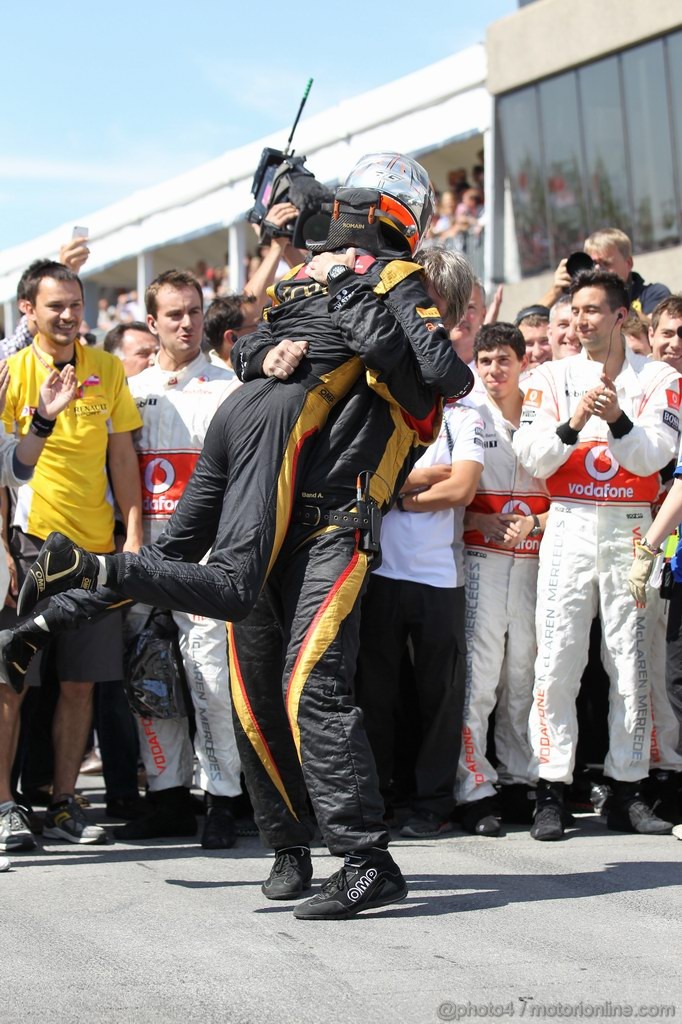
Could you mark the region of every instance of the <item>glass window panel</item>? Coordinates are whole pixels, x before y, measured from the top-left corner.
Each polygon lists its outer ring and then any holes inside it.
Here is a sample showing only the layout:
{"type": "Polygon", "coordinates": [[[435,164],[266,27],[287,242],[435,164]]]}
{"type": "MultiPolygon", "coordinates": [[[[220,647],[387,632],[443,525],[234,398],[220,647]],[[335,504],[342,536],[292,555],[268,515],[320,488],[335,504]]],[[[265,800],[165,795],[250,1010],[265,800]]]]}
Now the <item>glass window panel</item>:
{"type": "Polygon", "coordinates": [[[555,262],[582,247],[586,232],[587,217],[584,202],[581,146],[575,73],[571,73],[548,80],[541,84],[539,91],[546,183],[549,207],[550,229],[553,241],[555,262]]]}
{"type": "Polygon", "coordinates": [[[523,276],[533,275],[549,268],[550,264],[543,177],[540,156],[539,130],[535,89],[528,88],[501,98],[498,106],[505,170],[510,182],[520,265],[523,276]]]}
{"type": "Polygon", "coordinates": [[[634,227],[633,242],[637,251],[645,251],[677,243],[679,236],[674,189],[667,95],[662,41],[658,40],[625,52],[622,56],[623,79],[626,108],[628,116],[628,143],[632,182],[634,227]]]}
{"type": "Polygon", "coordinates": [[[682,215],[679,205],[682,200],[682,32],[678,32],[669,36],[667,41],[668,57],[668,66],[670,77],[670,94],[673,98],[672,107],[672,112],[674,136],[674,153],[677,177],[678,197],[678,229],[682,215]]]}
{"type": "Polygon", "coordinates": [[[629,234],[633,232],[626,172],[625,142],[623,136],[623,123],[617,58],[613,57],[590,65],[578,71],[588,177],[587,182],[590,213],[589,232],[605,227],[617,227],[629,234]]]}

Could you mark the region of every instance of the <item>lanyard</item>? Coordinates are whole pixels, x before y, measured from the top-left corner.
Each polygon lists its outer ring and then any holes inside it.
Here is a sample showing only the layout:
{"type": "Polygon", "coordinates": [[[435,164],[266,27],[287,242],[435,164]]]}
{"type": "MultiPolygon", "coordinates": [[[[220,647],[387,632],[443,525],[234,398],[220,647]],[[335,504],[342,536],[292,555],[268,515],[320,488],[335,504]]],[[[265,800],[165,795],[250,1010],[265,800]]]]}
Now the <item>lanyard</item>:
{"type": "MultiPolygon", "coordinates": [[[[50,373],[57,370],[54,364],[50,364],[46,361],[34,339],[32,346],[33,354],[42,367],[46,369],[50,373]]],[[[75,344],[74,347],[74,354],[73,359],[68,361],[67,366],[69,362],[76,367],[76,359],[75,344]]]]}

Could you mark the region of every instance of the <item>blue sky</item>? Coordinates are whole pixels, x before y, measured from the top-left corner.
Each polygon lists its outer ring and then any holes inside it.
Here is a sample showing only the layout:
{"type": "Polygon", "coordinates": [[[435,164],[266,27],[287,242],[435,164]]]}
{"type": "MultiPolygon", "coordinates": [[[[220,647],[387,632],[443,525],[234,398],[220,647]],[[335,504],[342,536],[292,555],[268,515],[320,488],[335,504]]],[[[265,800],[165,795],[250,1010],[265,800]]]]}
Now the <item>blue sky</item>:
{"type": "Polygon", "coordinates": [[[3,12],[3,94],[0,155],[0,249],[23,242],[64,222],[87,223],[87,214],[134,191],[163,180],[243,144],[290,125],[308,77],[315,79],[306,109],[307,115],[422,67],[485,38],[485,25],[516,10],[516,0],[386,0],[380,3],[352,0],[331,4],[219,0],[191,4],[168,0],[119,0],[115,4],[78,0],[65,4],[34,0],[28,16],[26,6],[15,0],[3,12]]]}

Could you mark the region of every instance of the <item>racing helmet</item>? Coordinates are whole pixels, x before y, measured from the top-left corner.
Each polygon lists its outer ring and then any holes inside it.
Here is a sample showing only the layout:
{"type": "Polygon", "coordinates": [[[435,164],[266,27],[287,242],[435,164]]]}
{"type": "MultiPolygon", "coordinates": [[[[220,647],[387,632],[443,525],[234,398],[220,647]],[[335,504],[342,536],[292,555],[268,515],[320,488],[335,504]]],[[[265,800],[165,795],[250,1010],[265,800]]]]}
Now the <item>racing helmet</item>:
{"type": "Polygon", "coordinates": [[[347,177],[343,187],[376,189],[381,195],[378,211],[379,219],[388,226],[399,231],[407,241],[411,252],[415,251],[431,220],[435,207],[435,195],[428,174],[424,168],[412,158],[393,152],[366,154],[361,158],[347,177]]]}

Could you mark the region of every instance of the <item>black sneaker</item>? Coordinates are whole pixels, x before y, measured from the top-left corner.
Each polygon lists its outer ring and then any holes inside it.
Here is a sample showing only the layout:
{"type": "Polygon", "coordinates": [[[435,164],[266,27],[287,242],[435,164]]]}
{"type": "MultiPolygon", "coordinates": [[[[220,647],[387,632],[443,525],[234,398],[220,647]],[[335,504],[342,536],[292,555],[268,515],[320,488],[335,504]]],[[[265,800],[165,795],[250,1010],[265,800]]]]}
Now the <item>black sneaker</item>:
{"type": "Polygon", "coordinates": [[[36,560],[29,569],[19,595],[17,605],[17,614],[21,616],[29,614],[40,600],[71,589],[95,590],[101,566],[96,556],[74,544],[70,539],[57,531],[49,534],[36,560]]]}
{"type": "Polygon", "coordinates": [[[271,900],[280,900],[295,899],[303,895],[303,891],[309,890],[313,872],[310,849],[306,847],[288,847],[276,851],[274,863],[267,880],[261,885],[261,890],[266,897],[271,900]]]}
{"type": "Polygon", "coordinates": [[[462,828],[472,835],[491,836],[498,836],[501,832],[501,817],[500,810],[497,800],[493,797],[486,797],[464,805],[462,809],[461,820],[462,828]]]}
{"type": "Polygon", "coordinates": [[[0,631],[0,682],[9,686],[18,694],[22,693],[24,688],[26,675],[31,661],[38,649],[37,645],[32,644],[11,630],[0,631]]]}
{"type": "Polygon", "coordinates": [[[328,920],[349,918],[363,911],[380,907],[403,900],[409,891],[401,872],[388,851],[373,848],[365,853],[346,854],[343,867],[329,878],[322,886],[320,892],[296,908],[293,914],[298,919],[328,920]]]}
{"type": "Polygon", "coordinates": [[[658,818],[642,799],[632,799],[625,805],[612,803],[607,814],[607,829],[616,831],[649,835],[670,834],[673,828],[673,823],[658,818]]]}
{"type": "Polygon", "coordinates": [[[531,838],[541,841],[552,841],[561,839],[564,834],[564,830],[561,807],[553,803],[548,803],[537,810],[530,832],[531,838]]]}
{"type": "Polygon", "coordinates": [[[212,850],[231,848],[236,843],[237,834],[236,821],[229,807],[220,805],[207,806],[205,821],[201,841],[202,848],[212,850]]]}
{"type": "Polygon", "coordinates": [[[643,790],[643,795],[646,802],[658,818],[670,822],[674,825],[682,823],[682,792],[680,786],[682,782],[682,773],[656,769],[651,772],[643,790]]]}

